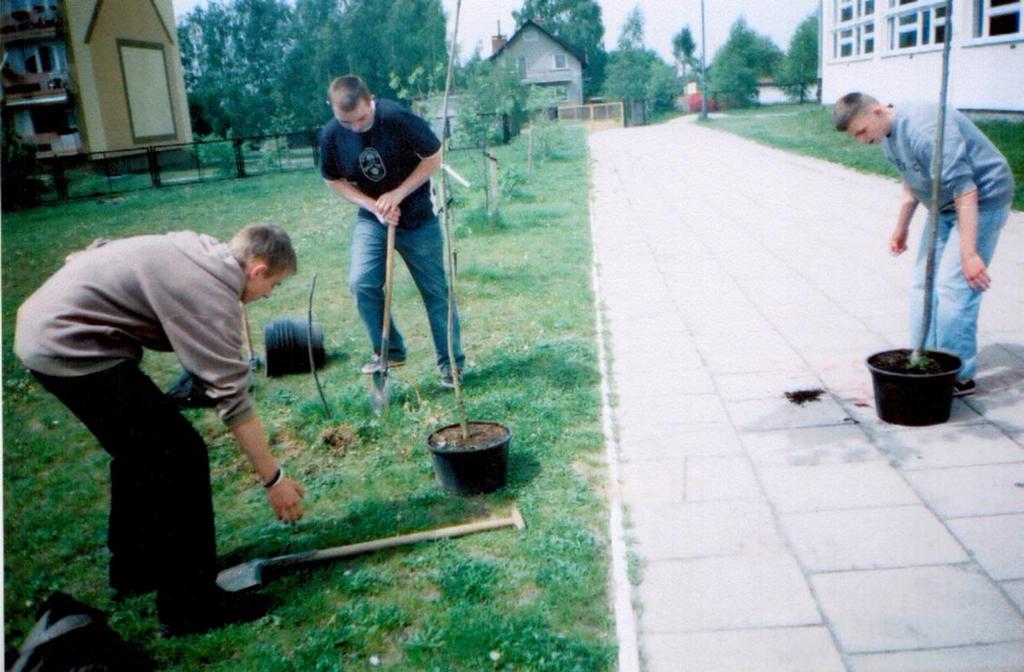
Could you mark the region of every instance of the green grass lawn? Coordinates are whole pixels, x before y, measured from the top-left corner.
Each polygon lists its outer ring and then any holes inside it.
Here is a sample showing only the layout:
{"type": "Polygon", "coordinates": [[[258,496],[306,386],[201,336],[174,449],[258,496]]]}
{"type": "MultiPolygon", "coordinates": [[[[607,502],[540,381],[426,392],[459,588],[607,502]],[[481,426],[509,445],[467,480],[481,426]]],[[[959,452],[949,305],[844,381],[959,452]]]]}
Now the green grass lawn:
{"type": "MultiPolygon", "coordinates": [[[[408,340],[410,365],[394,372],[391,415],[382,421],[370,413],[366,379],[356,371],[370,350],[345,282],[354,210],[329,193],[314,170],[158,190],[19,213],[3,218],[3,399],[5,635],[8,648],[20,645],[43,598],[59,589],[108,612],[113,628],[153,653],[164,670],[266,670],[408,669],[439,670],[608,670],[614,665],[615,643],[607,590],[608,563],[599,385],[591,289],[585,140],[581,130],[555,128],[532,175],[525,174],[525,141],[498,150],[510,187],[497,222],[480,215],[483,164],[478,152],[455,153],[449,158],[474,184],[472,191],[459,188],[458,285],[468,363],[464,385],[470,418],[502,421],[513,430],[508,486],[489,496],[461,497],[446,493],[436,484],[424,438],[436,427],[456,421],[452,394],[440,387],[422,303],[401,263],[396,274],[396,318],[408,340]],[[505,512],[515,502],[529,523],[526,531],[505,530],[386,551],[284,576],[265,589],[280,605],[265,619],[199,636],[161,639],[152,595],[113,604],[107,592],[105,535],[109,481],[107,457],[80,423],[33,381],[11,353],[15,309],[70,253],[95,239],[188,228],[227,238],[242,225],[259,220],[279,223],[291,232],[299,257],[299,272],[269,299],[249,306],[252,328],[261,354],[263,326],[274,318],[305,316],[310,279],[319,273],[314,318],[324,324],[328,363],[320,374],[334,417],[325,420],[311,376],[257,377],[254,395],[278,456],[307,489],[305,518],[293,528],[277,523],[251,470],[211,410],[187,412],[210,444],[219,549],[225,564],[411,532],[505,512]],[[329,446],[319,437],[339,423],[351,427],[354,442],[329,446]]],[[[148,353],[143,366],[164,388],[176,379],[180,367],[173,355],[148,353]]]]}
{"type": "MultiPolygon", "coordinates": [[[[859,144],[835,130],[831,120],[831,108],[818,105],[782,105],[761,107],[738,111],[730,111],[725,118],[713,119],[707,122],[711,127],[725,130],[774,147],[838,163],[866,172],[889,176],[898,179],[898,172],[886,161],[880,147],[859,144]]],[[[1024,210],[1024,124],[1001,120],[997,121],[976,121],[977,125],[993,142],[1007,158],[1014,176],[1016,187],[1013,209],[1024,210]]]]}

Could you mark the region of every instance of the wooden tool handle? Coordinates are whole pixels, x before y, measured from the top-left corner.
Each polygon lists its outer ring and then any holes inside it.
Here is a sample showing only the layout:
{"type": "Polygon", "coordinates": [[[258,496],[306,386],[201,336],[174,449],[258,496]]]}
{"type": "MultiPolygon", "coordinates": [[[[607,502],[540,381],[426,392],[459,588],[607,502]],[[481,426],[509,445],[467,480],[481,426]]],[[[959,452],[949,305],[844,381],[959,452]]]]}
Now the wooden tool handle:
{"type": "Polygon", "coordinates": [[[389,358],[390,324],[392,298],[395,237],[395,233],[397,225],[387,224],[387,243],[385,265],[384,303],[382,329],[381,356],[381,369],[386,371],[389,363],[389,358]]]}
{"type": "Polygon", "coordinates": [[[325,549],[309,553],[303,553],[269,559],[263,562],[263,567],[278,567],[317,562],[362,554],[394,547],[443,538],[451,538],[506,527],[514,527],[525,530],[525,523],[517,508],[513,508],[509,517],[496,518],[459,525],[401,535],[325,549]]]}

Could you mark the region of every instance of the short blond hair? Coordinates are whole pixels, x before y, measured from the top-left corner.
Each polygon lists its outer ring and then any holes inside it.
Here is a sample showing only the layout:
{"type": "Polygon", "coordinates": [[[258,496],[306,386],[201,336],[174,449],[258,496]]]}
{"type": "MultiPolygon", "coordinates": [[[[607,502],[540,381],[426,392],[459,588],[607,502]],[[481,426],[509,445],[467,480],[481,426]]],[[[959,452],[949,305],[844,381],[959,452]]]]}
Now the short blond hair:
{"type": "Polygon", "coordinates": [[[259,259],[266,263],[270,273],[275,274],[282,272],[293,273],[297,271],[297,259],[289,236],[285,230],[279,226],[270,224],[254,224],[244,228],[233,237],[230,243],[231,254],[243,265],[255,259],[259,259]]]}

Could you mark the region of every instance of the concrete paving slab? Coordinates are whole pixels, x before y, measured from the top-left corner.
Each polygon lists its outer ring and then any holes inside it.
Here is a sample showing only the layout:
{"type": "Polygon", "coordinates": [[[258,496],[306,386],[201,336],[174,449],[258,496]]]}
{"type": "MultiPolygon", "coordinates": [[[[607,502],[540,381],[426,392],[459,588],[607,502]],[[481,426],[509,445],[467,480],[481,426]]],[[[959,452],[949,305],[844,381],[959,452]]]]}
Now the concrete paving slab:
{"type": "Polygon", "coordinates": [[[735,431],[729,423],[708,423],[698,424],[678,422],[676,423],[664,423],[653,426],[630,427],[620,426],[620,456],[627,461],[658,459],[696,455],[743,455],[743,449],[735,431]]]}
{"type": "Polygon", "coordinates": [[[811,466],[821,464],[840,464],[858,462],[879,461],[884,459],[863,431],[858,426],[841,426],[796,428],[766,432],[749,432],[742,434],[741,440],[754,464],[760,466],[811,466]]]}
{"type": "Polygon", "coordinates": [[[719,423],[728,421],[728,416],[720,398],[715,394],[693,394],[668,397],[660,395],[645,395],[643,399],[630,402],[623,400],[615,412],[620,421],[626,424],[654,425],[668,421],[674,421],[690,423],[719,423]]]}
{"type": "Polygon", "coordinates": [[[642,503],[683,503],[685,496],[685,474],[686,462],[681,457],[646,461],[638,461],[623,463],[619,470],[624,502],[630,506],[642,503]]]}
{"type": "Polygon", "coordinates": [[[1008,432],[1015,432],[1024,431],[1024,384],[1020,387],[988,393],[969,398],[966,402],[969,406],[995,425],[1008,432]]]}
{"type": "Polygon", "coordinates": [[[827,394],[822,394],[818,399],[799,404],[784,398],[763,399],[743,401],[726,401],[726,408],[736,427],[742,432],[751,432],[808,427],[837,426],[852,424],[852,420],[844,409],[827,394]]]}
{"type": "Polygon", "coordinates": [[[675,635],[648,635],[644,648],[648,672],[844,672],[845,668],[827,629],[823,627],[796,627],[789,628],[686,633],[675,635]]]}
{"type": "Polygon", "coordinates": [[[766,467],[759,469],[760,478],[770,500],[780,513],[787,513],[902,506],[921,503],[918,496],[890,465],[880,462],[857,463],[788,467],[766,467]]]}
{"type": "Polygon", "coordinates": [[[914,470],[1002,463],[1024,462],[1024,449],[996,427],[986,424],[959,426],[944,425],[911,429],[880,434],[876,439],[877,446],[894,465],[906,470],[914,470]]]}
{"type": "Polygon", "coordinates": [[[994,580],[1024,579],[1024,514],[1005,515],[954,519],[949,522],[950,528],[957,537],[971,552],[979,563],[994,580]]]}
{"type": "Polygon", "coordinates": [[[812,572],[829,572],[958,563],[970,560],[967,553],[934,515],[922,506],[901,507],[790,514],[781,515],[780,521],[803,566],[812,572]]]}
{"type": "MultiPolygon", "coordinates": [[[[847,407],[850,415],[870,433],[876,435],[889,432],[906,430],[907,426],[887,423],[878,418],[874,404],[872,392],[869,406],[859,406],[853,403],[847,407]]],[[[949,420],[943,425],[948,426],[963,426],[973,424],[984,423],[987,419],[965,403],[963,399],[958,398],[953,400],[949,420]]]]}
{"type": "Polygon", "coordinates": [[[612,364],[612,370],[619,399],[631,396],[631,391],[642,394],[683,395],[713,394],[715,390],[713,381],[709,373],[704,369],[695,369],[675,364],[667,364],[659,367],[656,360],[629,366],[612,364]]]}
{"type": "Polygon", "coordinates": [[[719,395],[726,401],[742,401],[760,399],[782,399],[785,392],[819,389],[823,388],[823,383],[803,366],[788,372],[780,372],[745,374],[720,374],[713,377],[719,395]]]}
{"type": "Polygon", "coordinates": [[[765,499],[748,457],[742,456],[706,456],[688,458],[686,468],[686,500],[690,502],[747,499],[765,499]]]}
{"type": "Polygon", "coordinates": [[[918,651],[905,651],[892,653],[856,655],[848,658],[852,672],[1021,672],[1024,668],[1024,641],[982,646],[969,646],[918,651]]]}
{"type": "Polygon", "coordinates": [[[821,617],[798,565],[791,557],[780,554],[652,562],[646,566],[638,592],[644,606],[641,622],[643,633],[661,633],[724,629],[765,628],[821,624],[821,617]]]}
{"type": "Polygon", "coordinates": [[[844,651],[851,654],[909,649],[920,649],[1003,642],[1024,638],[1024,618],[986,576],[957,567],[942,566],[815,574],[811,580],[823,609],[844,651]]]}
{"type": "Polygon", "coordinates": [[[1019,580],[1017,581],[1008,581],[1001,583],[1001,586],[1020,611],[1024,612],[1024,580],[1019,580]]]}
{"type": "Polygon", "coordinates": [[[641,504],[631,507],[630,514],[634,535],[640,543],[642,556],[648,561],[729,556],[744,554],[785,553],[785,547],[770,509],[764,501],[743,501],[683,503],[679,504],[641,504]]]}
{"type": "Polygon", "coordinates": [[[908,480],[934,510],[945,518],[966,517],[1013,513],[1024,513],[1024,489],[1015,484],[1024,481],[1024,463],[1007,464],[913,471],[905,472],[908,480]]]}

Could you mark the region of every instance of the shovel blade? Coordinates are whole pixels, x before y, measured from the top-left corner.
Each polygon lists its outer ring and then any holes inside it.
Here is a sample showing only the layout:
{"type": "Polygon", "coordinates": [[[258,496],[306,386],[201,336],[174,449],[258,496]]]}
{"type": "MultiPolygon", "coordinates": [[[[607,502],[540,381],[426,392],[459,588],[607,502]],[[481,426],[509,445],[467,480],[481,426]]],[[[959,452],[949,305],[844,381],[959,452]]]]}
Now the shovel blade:
{"type": "Polygon", "coordinates": [[[370,399],[373,410],[375,414],[379,415],[383,413],[388,409],[390,402],[390,392],[389,377],[387,371],[373,373],[370,376],[370,399]]]}
{"type": "Polygon", "coordinates": [[[216,581],[217,585],[222,589],[228,592],[239,592],[262,585],[262,569],[264,561],[260,559],[256,559],[226,569],[219,572],[216,581]]]}

